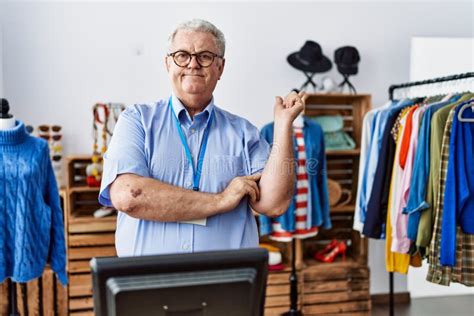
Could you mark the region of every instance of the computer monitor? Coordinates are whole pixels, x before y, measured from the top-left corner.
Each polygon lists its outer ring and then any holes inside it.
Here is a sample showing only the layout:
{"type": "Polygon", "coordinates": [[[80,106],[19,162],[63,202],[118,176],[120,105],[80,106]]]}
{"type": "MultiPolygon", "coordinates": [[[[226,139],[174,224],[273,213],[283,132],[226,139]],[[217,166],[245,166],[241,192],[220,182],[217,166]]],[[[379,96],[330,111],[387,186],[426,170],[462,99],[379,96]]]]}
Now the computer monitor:
{"type": "Polygon", "coordinates": [[[268,272],[268,252],[263,248],[178,254],[114,258],[110,257],[92,258],[91,263],[93,282],[94,310],[96,316],[140,316],[144,315],[165,316],[253,316],[263,315],[266,283],[268,272]]]}

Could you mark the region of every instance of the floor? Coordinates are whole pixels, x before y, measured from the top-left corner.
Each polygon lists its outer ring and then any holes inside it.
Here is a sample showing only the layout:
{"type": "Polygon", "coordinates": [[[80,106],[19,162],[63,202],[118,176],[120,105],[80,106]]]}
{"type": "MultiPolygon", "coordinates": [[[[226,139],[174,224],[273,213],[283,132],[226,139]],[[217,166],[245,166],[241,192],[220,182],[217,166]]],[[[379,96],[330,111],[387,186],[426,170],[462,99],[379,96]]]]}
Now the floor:
{"type": "MultiPolygon", "coordinates": [[[[400,304],[396,306],[394,316],[469,316],[474,316],[474,289],[473,291],[473,295],[451,296],[447,297],[425,298],[412,299],[410,304],[400,304]]],[[[372,316],[389,316],[389,309],[388,305],[373,305],[372,312],[372,316]]]]}

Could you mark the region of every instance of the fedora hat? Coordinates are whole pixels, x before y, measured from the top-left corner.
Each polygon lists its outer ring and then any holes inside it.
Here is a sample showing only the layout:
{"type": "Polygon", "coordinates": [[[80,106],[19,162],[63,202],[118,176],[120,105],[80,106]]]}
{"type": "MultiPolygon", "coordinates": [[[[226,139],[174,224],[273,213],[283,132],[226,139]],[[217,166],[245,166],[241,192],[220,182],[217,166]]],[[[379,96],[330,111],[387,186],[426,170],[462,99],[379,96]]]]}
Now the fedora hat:
{"type": "Polygon", "coordinates": [[[334,58],[338,70],[341,74],[346,75],[354,75],[358,73],[358,64],[360,61],[360,56],[358,51],[355,47],[351,46],[344,46],[339,48],[335,51],[334,58]]]}
{"type": "Polygon", "coordinates": [[[313,41],[307,40],[300,50],[289,55],[288,54],[287,60],[290,65],[299,70],[314,73],[318,73],[325,72],[329,71],[332,67],[332,63],[327,57],[322,54],[322,50],[320,45],[313,41]]]}

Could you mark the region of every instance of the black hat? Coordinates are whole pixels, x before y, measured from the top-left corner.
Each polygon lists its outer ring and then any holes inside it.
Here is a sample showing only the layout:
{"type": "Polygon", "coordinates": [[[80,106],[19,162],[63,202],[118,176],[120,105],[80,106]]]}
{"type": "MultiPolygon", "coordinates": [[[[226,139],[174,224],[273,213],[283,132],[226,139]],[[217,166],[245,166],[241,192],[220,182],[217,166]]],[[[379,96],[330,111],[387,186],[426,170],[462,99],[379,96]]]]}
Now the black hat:
{"type": "Polygon", "coordinates": [[[308,40],[299,51],[291,54],[287,57],[287,61],[288,61],[290,65],[299,70],[315,73],[328,72],[332,67],[332,63],[327,57],[322,54],[321,48],[319,44],[313,41],[308,40]]]}
{"type": "Polygon", "coordinates": [[[358,64],[360,60],[360,56],[358,51],[355,47],[349,46],[345,46],[339,48],[335,51],[334,58],[338,70],[341,74],[350,75],[354,75],[358,73],[358,64]]]}

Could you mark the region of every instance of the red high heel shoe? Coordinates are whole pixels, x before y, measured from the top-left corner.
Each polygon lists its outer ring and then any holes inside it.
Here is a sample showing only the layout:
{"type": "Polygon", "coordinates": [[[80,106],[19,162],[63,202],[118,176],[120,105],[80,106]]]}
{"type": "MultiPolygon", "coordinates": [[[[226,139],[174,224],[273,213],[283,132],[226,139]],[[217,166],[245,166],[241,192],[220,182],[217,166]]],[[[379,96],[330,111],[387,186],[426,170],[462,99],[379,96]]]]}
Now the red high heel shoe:
{"type": "Polygon", "coordinates": [[[333,239],[330,243],[326,245],[326,247],[322,250],[319,251],[314,254],[314,258],[318,260],[328,253],[337,246],[338,242],[339,243],[337,239],[333,239]]]}
{"type": "Polygon", "coordinates": [[[336,257],[340,254],[342,254],[342,261],[345,261],[347,247],[344,241],[338,243],[336,247],[331,250],[330,252],[323,256],[315,258],[318,260],[325,263],[330,263],[334,261],[336,257]]]}

